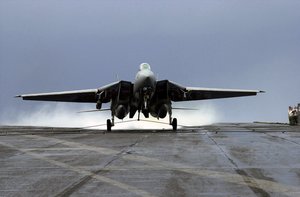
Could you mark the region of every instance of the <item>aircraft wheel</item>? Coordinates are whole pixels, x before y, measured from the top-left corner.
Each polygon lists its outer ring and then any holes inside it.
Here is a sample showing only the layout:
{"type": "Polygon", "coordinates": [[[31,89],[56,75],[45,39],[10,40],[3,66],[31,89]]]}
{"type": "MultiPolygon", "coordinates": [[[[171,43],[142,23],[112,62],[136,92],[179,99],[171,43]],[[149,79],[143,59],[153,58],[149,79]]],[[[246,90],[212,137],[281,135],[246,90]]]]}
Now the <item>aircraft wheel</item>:
{"type": "Polygon", "coordinates": [[[110,119],[107,119],[107,131],[111,131],[112,124],[110,119]]]}
{"type": "Polygon", "coordinates": [[[175,117],[172,122],[173,131],[176,131],[177,129],[177,119],[175,117]]]}

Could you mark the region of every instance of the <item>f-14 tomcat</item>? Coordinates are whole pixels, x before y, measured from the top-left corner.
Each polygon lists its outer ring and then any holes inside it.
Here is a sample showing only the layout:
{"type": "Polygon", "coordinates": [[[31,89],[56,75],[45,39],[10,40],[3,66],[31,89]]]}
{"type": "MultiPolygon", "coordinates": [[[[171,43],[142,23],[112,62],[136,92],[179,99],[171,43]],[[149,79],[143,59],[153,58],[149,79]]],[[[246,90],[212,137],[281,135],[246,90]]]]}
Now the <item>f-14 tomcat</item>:
{"type": "Polygon", "coordinates": [[[252,90],[224,89],[198,88],[185,87],[168,80],[161,80],[157,81],[155,75],[151,70],[150,65],[146,63],[142,63],[137,74],[134,82],[124,81],[120,81],[112,83],[96,89],[57,92],[34,94],[29,94],[19,95],[15,97],[20,97],[24,100],[54,101],[65,102],[92,103],[96,103],[96,110],[101,111],[102,103],[106,103],[110,102],[110,107],[112,118],[107,120],[107,130],[110,131],[111,127],[115,125],[114,118],[123,119],[129,114],[129,118],[133,118],[137,111],[139,121],[141,111],[145,118],[149,118],[149,114],[154,117],[164,119],[169,113],[169,122],[172,126],[173,130],[177,130],[177,119],[172,117],[172,102],[199,100],[224,98],[246,96],[252,96],[264,91],[252,90]]]}

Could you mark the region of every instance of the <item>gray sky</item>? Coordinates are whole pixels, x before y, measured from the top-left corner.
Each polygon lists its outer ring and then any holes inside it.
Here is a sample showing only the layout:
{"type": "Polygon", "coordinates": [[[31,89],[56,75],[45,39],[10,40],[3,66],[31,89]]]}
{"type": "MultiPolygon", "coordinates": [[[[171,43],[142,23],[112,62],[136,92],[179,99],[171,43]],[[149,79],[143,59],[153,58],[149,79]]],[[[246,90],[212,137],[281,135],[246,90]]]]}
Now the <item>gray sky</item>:
{"type": "Polygon", "coordinates": [[[141,62],[148,62],[161,79],[169,79],[187,86],[226,88],[257,89],[268,91],[267,93],[256,97],[216,100],[210,101],[222,115],[221,121],[287,121],[287,107],[300,102],[299,79],[300,57],[300,1],[263,1],[197,0],[193,1],[119,0],[96,1],[64,0],[25,1],[21,0],[0,0],[0,116],[12,112],[32,111],[43,104],[39,102],[26,102],[13,98],[15,94],[94,88],[116,81],[116,75],[125,80],[133,80],[141,62]]]}

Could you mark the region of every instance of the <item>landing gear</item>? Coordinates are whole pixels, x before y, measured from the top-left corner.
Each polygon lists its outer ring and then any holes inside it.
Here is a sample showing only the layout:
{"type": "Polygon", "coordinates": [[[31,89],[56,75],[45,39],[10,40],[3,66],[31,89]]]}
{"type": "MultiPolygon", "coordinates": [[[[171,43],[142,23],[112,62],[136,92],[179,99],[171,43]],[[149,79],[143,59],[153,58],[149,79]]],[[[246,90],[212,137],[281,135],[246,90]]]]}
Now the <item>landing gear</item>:
{"type": "Polygon", "coordinates": [[[172,112],[171,108],[172,109],[170,104],[169,108],[169,112],[168,110],[169,116],[169,124],[172,125],[173,131],[176,131],[177,129],[177,119],[175,118],[172,119],[172,112]]]}
{"type": "Polygon", "coordinates": [[[177,119],[175,117],[172,122],[173,131],[176,131],[177,129],[177,119]]]}
{"type": "Polygon", "coordinates": [[[107,131],[111,131],[112,124],[110,119],[107,119],[107,131]]]}
{"type": "Polygon", "coordinates": [[[107,131],[111,131],[111,128],[115,125],[114,122],[114,114],[112,114],[112,119],[110,120],[111,119],[107,119],[107,131]]]}

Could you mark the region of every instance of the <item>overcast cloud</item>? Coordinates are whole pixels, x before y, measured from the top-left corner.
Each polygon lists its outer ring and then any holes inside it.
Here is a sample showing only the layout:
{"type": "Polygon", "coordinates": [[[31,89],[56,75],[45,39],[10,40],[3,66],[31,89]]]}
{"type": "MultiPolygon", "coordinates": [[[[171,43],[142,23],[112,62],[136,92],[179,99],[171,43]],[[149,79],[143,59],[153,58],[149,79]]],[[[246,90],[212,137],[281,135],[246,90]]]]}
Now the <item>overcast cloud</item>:
{"type": "MultiPolygon", "coordinates": [[[[187,86],[252,89],[259,89],[268,92],[258,96],[232,99],[214,100],[208,102],[218,114],[218,121],[272,121],[287,122],[287,108],[300,102],[299,80],[300,56],[300,1],[249,1],[231,0],[183,1],[109,0],[105,1],[55,0],[32,1],[14,0],[0,0],[0,124],[8,117],[13,120],[14,115],[33,112],[43,106],[43,102],[29,102],[13,98],[17,94],[92,88],[96,88],[116,80],[116,75],[125,80],[133,80],[141,62],[148,62],[160,79],[169,79],[187,86]]],[[[78,104],[65,104],[70,108],[79,109],[78,104]]],[[[86,105],[90,110],[96,106],[86,105]]],[[[197,104],[202,105],[200,100],[197,104]]]]}

